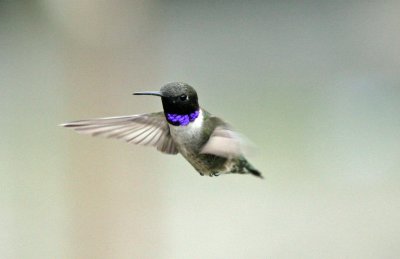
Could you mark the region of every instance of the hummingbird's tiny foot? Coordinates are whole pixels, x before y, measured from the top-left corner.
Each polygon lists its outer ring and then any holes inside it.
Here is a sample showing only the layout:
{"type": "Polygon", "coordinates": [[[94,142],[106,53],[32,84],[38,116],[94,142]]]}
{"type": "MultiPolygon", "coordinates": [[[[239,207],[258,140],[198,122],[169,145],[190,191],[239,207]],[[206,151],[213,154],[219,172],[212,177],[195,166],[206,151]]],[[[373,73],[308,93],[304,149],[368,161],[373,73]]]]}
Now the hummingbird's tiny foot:
{"type": "Polygon", "coordinates": [[[210,177],[214,176],[218,176],[221,174],[218,172],[212,172],[211,174],[210,172],[210,177]]]}

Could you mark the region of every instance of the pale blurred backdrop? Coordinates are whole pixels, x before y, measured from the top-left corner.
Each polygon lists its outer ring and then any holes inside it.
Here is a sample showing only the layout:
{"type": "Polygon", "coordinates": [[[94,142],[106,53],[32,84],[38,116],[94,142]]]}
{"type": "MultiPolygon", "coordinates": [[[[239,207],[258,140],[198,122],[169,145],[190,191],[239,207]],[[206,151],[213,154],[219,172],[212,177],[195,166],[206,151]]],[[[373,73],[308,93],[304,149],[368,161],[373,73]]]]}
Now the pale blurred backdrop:
{"type": "Polygon", "coordinates": [[[86,1],[38,0],[34,1],[0,1],[0,122],[1,126],[0,169],[0,258],[400,258],[400,1],[394,1],[217,1],[86,1]],[[231,175],[213,178],[200,176],[181,156],[164,155],[151,148],[140,147],[113,140],[80,135],[56,125],[70,120],[161,111],[161,102],[157,98],[132,96],[133,91],[158,90],[164,83],[183,80],[197,88],[201,105],[213,113],[223,117],[258,146],[258,152],[248,159],[265,175],[264,181],[251,176],[231,175]]]}

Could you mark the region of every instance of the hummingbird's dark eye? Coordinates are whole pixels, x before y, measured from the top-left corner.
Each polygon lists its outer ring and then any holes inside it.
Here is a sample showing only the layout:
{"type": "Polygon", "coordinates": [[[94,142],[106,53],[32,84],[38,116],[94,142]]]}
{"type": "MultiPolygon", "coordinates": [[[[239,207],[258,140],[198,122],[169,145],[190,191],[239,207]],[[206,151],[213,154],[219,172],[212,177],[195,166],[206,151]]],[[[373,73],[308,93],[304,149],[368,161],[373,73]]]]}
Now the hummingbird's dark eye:
{"type": "Polygon", "coordinates": [[[180,100],[183,101],[187,100],[188,96],[187,98],[187,95],[183,94],[180,96],[180,100]]]}

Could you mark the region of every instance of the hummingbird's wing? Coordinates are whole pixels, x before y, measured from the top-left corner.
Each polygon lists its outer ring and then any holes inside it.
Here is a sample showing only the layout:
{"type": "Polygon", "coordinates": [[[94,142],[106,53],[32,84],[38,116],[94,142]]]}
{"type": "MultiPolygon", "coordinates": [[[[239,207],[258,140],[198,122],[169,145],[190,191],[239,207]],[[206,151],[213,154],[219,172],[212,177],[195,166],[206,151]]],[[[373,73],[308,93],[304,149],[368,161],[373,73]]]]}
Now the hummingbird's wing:
{"type": "Polygon", "coordinates": [[[72,128],[79,133],[84,134],[89,134],[93,136],[101,135],[110,138],[122,139],[130,143],[142,145],[154,146],[161,152],[169,154],[177,154],[178,151],[171,137],[168,125],[163,112],[154,113],[128,116],[103,118],[75,121],[63,124],[61,126],[72,128]]]}
{"type": "Polygon", "coordinates": [[[212,132],[209,139],[206,143],[201,149],[200,153],[207,154],[211,154],[219,156],[229,158],[242,156],[247,146],[244,141],[240,134],[234,131],[231,126],[219,118],[214,116],[208,118],[210,121],[209,125],[213,125],[216,126],[212,129],[212,132]]]}

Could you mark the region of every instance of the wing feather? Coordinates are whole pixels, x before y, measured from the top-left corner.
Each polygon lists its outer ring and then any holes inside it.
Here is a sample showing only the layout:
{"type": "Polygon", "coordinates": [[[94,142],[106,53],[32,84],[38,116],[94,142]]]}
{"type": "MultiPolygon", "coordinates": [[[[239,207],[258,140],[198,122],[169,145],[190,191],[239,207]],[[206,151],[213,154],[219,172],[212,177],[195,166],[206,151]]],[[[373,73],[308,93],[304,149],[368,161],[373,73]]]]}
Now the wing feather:
{"type": "Polygon", "coordinates": [[[177,154],[178,151],[171,137],[168,125],[162,112],[146,114],[128,116],[114,117],[75,121],[63,124],[60,126],[71,128],[81,134],[88,134],[94,136],[103,136],[110,138],[122,139],[129,143],[148,146],[153,146],[163,153],[173,154],[177,154]]]}
{"type": "Polygon", "coordinates": [[[217,117],[212,116],[209,119],[214,121],[210,125],[216,125],[211,134],[209,139],[206,143],[201,149],[200,153],[207,154],[211,154],[227,158],[238,157],[242,156],[246,152],[248,147],[243,139],[240,134],[236,132],[225,122],[217,117]]]}

